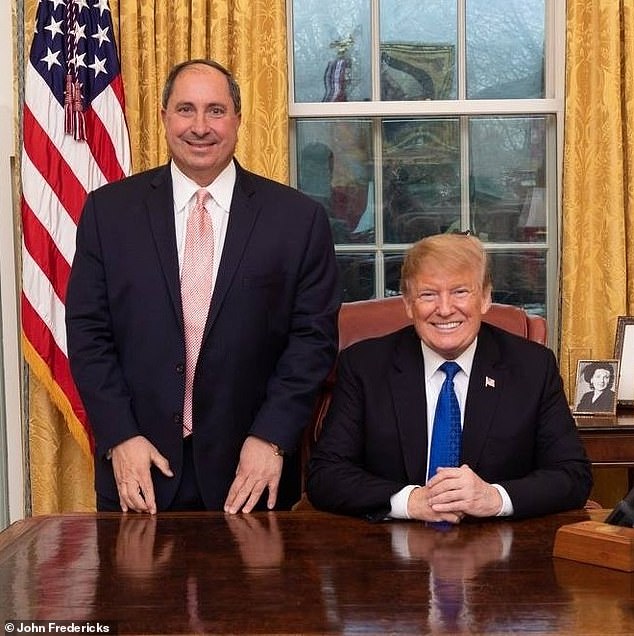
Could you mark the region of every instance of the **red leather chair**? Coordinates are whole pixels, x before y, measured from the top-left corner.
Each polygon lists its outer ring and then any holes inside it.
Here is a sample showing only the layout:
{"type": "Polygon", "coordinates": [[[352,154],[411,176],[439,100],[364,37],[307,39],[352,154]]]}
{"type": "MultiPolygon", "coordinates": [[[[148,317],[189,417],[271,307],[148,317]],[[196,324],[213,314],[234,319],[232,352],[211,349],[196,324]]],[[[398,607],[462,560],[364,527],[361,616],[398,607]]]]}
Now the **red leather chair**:
{"type": "MultiPolygon", "coordinates": [[[[412,323],[406,314],[402,296],[343,303],[339,317],[339,349],[341,350],[358,341],[387,334],[412,323]]],[[[484,317],[485,321],[515,334],[545,345],[547,338],[547,323],[543,317],[529,314],[519,307],[503,304],[493,303],[490,309],[484,317]]]]}

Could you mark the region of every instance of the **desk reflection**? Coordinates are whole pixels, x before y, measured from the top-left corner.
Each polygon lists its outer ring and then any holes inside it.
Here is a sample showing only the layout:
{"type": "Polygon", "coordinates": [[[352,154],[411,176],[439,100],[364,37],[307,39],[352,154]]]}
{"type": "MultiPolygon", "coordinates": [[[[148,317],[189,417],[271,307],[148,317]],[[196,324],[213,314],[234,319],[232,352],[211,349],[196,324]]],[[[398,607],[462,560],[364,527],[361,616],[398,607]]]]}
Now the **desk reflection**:
{"type": "Polygon", "coordinates": [[[250,603],[256,606],[269,604],[274,612],[276,594],[283,594],[288,583],[281,568],[284,560],[284,545],[275,514],[226,516],[222,521],[201,518],[178,525],[171,519],[132,514],[120,515],[116,540],[112,540],[112,524],[100,522],[97,527],[100,550],[100,570],[104,575],[97,584],[96,609],[102,616],[104,606],[154,607],[163,604],[160,624],[150,626],[151,631],[158,633],[217,633],[219,624],[238,610],[248,615],[250,603]],[[242,580],[239,592],[235,584],[226,585],[226,576],[242,580]]]}
{"type": "Polygon", "coordinates": [[[115,564],[117,573],[122,577],[132,579],[139,582],[159,578],[168,566],[172,558],[175,544],[174,537],[163,537],[157,542],[156,538],[158,518],[154,516],[124,515],[120,520],[118,533],[115,545],[115,564]]]}
{"type": "Polygon", "coordinates": [[[453,631],[468,629],[472,622],[469,600],[469,589],[480,570],[490,564],[507,559],[511,552],[513,537],[512,525],[485,524],[477,536],[463,532],[458,526],[440,530],[433,529],[420,524],[394,524],[390,528],[392,551],[397,558],[405,560],[423,560],[429,565],[429,629],[442,629],[453,631]]]}

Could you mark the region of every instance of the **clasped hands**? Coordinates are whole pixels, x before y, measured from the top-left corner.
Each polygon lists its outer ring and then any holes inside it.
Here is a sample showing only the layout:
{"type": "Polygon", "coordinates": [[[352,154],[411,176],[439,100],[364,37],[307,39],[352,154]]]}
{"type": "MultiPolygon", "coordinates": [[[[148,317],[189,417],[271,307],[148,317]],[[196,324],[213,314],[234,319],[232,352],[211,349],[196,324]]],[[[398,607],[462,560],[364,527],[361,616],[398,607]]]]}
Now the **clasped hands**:
{"type": "Polygon", "coordinates": [[[439,468],[436,474],[423,486],[413,489],[408,500],[408,513],[411,518],[431,522],[447,522],[455,524],[460,523],[466,515],[477,517],[487,517],[497,515],[502,508],[502,498],[497,489],[483,480],[464,463],[462,466],[454,468],[439,468]]]}
{"type": "MultiPolygon", "coordinates": [[[[112,451],[113,470],[118,490],[122,512],[132,511],[156,514],[157,509],[150,469],[153,464],[165,477],[173,477],[173,473],[166,458],[144,436],[135,436],[114,447],[112,451]]],[[[235,478],[229,490],[224,506],[224,511],[233,514],[241,511],[247,513],[251,512],[265,489],[268,488],[267,508],[271,509],[275,506],[284,458],[274,451],[269,442],[253,436],[248,436],[243,444],[235,478]]]]}

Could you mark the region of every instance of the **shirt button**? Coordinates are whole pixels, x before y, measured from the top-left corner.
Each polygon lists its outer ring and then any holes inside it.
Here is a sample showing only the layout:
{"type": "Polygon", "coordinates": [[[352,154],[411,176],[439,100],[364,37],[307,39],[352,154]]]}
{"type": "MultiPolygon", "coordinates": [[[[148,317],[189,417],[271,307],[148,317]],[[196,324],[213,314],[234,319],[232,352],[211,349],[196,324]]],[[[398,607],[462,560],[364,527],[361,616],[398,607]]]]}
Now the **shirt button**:
{"type": "Polygon", "coordinates": [[[178,363],[176,366],[176,372],[179,374],[183,374],[185,369],[185,367],[184,363],[178,363]]]}
{"type": "Polygon", "coordinates": [[[182,422],[182,414],[180,413],[174,413],[173,420],[175,424],[181,424],[182,422]]]}

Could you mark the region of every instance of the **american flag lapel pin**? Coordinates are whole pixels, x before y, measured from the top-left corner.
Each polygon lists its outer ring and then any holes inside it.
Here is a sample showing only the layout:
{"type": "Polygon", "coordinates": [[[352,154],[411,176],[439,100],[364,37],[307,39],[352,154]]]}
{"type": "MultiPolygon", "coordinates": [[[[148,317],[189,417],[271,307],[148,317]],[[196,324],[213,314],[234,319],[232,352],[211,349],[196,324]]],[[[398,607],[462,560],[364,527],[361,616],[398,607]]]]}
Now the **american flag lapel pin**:
{"type": "Polygon", "coordinates": [[[486,376],[485,381],[485,388],[489,387],[494,388],[495,388],[495,380],[491,378],[488,376],[486,376]]]}

